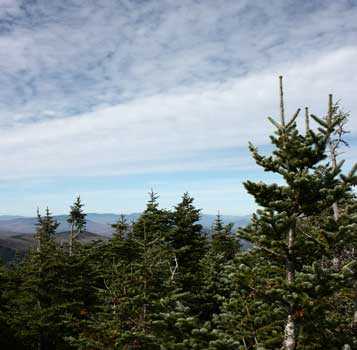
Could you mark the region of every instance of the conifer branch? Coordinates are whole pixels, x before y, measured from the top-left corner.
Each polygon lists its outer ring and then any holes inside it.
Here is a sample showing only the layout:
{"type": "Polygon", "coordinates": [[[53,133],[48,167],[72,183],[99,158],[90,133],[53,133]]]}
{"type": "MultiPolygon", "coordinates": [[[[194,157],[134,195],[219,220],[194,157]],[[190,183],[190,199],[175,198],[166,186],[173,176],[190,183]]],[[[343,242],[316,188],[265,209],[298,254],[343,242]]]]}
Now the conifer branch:
{"type": "Polygon", "coordinates": [[[310,114],[310,115],[315,121],[326,129],[329,129],[329,127],[327,123],[325,121],[313,114],[310,114]]]}
{"type": "Polygon", "coordinates": [[[299,107],[297,110],[289,122],[288,121],[287,127],[290,127],[295,121],[299,114],[301,110],[299,107]]]}
{"type": "Polygon", "coordinates": [[[282,127],[282,125],[275,121],[272,117],[268,117],[268,119],[277,129],[281,129],[282,127]]]}
{"type": "Polygon", "coordinates": [[[285,256],[274,251],[268,248],[257,245],[256,246],[258,249],[263,250],[268,253],[277,257],[281,259],[285,259],[285,256]]]}

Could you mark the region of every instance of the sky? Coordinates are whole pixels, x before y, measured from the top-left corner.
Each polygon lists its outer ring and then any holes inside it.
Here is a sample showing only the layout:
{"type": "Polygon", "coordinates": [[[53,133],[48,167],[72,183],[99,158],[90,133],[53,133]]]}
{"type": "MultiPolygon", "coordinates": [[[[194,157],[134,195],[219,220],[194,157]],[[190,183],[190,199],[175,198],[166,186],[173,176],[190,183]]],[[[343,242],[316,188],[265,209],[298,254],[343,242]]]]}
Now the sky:
{"type": "Polygon", "coordinates": [[[219,211],[224,215],[246,215],[255,210],[254,200],[245,192],[242,182],[248,179],[271,182],[281,180],[259,169],[251,159],[247,146],[250,140],[264,152],[270,152],[269,135],[272,131],[266,117],[279,115],[278,76],[283,74],[286,111],[291,116],[297,108],[308,106],[312,113],[323,116],[326,111],[328,94],[332,93],[346,111],[351,112],[348,139],[350,146],[342,156],[347,159],[346,168],[357,159],[357,1],[298,0],[201,0],[0,0],[0,214],[34,215],[37,207],[48,207],[55,213],[65,213],[77,194],[82,196],[87,211],[123,213],[142,211],[151,188],[160,195],[160,206],[170,208],[178,202],[183,192],[188,191],[205,214],[219,211]]]}

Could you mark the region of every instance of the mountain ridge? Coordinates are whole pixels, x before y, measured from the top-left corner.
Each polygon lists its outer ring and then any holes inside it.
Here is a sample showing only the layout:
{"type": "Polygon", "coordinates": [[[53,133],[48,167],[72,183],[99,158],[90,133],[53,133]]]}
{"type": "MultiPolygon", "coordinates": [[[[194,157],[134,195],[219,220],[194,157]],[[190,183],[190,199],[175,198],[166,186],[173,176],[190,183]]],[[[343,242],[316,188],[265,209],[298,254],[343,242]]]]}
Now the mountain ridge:
{"type": "MultiPolygon", "coordinates": [[[[0,237],[16,235],[17,234],[33,234],[36,229],[37,217],[32,217],[4,215],[0,215],[0,237]]],[[[87,231],[97,234],[107,236],[112,236],[112,231],[111,224],[115,223],[119,217],[119,214],[107,213],[87,213],[87,231]]],[[[243,216],[222,215],[221,218],[225,224],[232,222],[237,227],[246,225],[249,221],[250,216],[247,215],[243,216]]],[[[61,214],[63,215],[54,215],[54,217],[58,222],[60,224],[57,230],[58,233],[69,231],[69,225],[67,222],[68,215],[61,214]]],[[[211,227],[217,215],[209,214],[202,214],[199,222],[205,227],[207,228],[211,227]]],[[[129,222],[137,220],[141,213],[132,213],[130,214],[124,214],[129,222]]]]}
{"type": "MultiPolygon", "coordinates": [[[[17,253],[21,255],[25,254],[35,244],[34,235],[36,228],[37,218],[13,215],[0,215],[0,259],[7,262],[11,261],[15,258],[17,253]]],[[[78,239],[84,243],[96,240],[107,240],[112,236],[113,230],[111,226],[119,218],[119,214],[105,213],[87,213],[87,230],[78,239]]],[[[70,228],[67,222],[68,215],[54,215],[54,218],[60,223],[55,238],[59,242],[63,242],[67,240],[67,236],[70,228]]],[[[232,222],[237,227],[246,225],[249,221],[250,216],[227,216],[221,215],[222,220],[225,224],[232,222]]],[[[206,230],[211,227],[217,215],[207,214],[202,214],[200,222],[206,230]]],[[[132,213],[125,215],[128,221],[136,221],[142,213],[132,213]]]]}

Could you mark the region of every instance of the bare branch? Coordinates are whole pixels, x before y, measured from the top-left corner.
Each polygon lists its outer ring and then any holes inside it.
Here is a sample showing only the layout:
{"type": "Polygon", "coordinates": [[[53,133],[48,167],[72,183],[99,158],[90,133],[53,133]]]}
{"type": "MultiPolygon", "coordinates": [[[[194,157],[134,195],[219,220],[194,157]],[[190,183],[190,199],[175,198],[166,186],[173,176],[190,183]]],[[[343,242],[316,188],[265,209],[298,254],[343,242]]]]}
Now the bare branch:
{"type": "Polygon", "coordinates": [[[173,281],[177,270],[178,268],[178,261],[176,256],[174,256],[174,259],[175,265],[173,268],[169,263],[169,266],[171,274],[170,280],[173,281]]]}

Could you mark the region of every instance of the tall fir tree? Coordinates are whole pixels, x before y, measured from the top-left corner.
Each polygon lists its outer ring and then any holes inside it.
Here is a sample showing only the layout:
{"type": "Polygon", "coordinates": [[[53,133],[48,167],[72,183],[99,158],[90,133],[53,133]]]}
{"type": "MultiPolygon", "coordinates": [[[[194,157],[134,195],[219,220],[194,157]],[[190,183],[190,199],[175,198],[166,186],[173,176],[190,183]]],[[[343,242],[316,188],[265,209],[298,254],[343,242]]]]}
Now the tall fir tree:
{"type": "Polygon", "coordinates": [[[36,231],[35,235],[36,247],[37,252],[40,252],[44,245],[52,241],[56,232],[56,230],[59,225],[55,219],[54,220],[48,207],[47,206],[44,217],[43,215],[42,217],[38,209],[37,212],[37,217],[38,221],[36,224],[36,231]]]}
{"type": "Polygon", "coordinates": [[[125,216],[126,215],[121,214],[118,219],[115,223],[111,225],[114,231],[113,235],[118,239],[122,240],[126,238],[130,230],[130,225],[127,220],[125,216]]]}
{"type": "Polygon", "coordinates": [[[25,345],[27,343],[29,348],[45,350],[59,344],[61,334],[59,331],[59,336],[55,336],[53,332],[58,331],[58,318],[60,317],[57,307],[60,295],[61,285],[58,280],[59,276],[56,272],[63,267],[63,260],[54,240],[57,228],[59,225],[50,212],[47,207],[43,217],[37,210],[38,221],[36,225],[35,242],[36,240],[36,252],[31,253],[24,261],[21,267],[21,287],[26,291],[19,300],[20,304],[16,305],[21,309],[22,314],[14,313],[14,322],[20,322],[26,325],[27,331],[25,334],[19,333],[20,338],[23,337],[25,345]]]}
{"type": "Polygon", "coordinates": [[[78,196],[73,204],[70,209],[69,217],[68,217],[67,221],[70,225],[70,229],[68,241],[69,247],[69,255],[72,256],[75,242],[79,235],[85,231],[86,227],[86,215],[83,211],[83,207],[84,205],[81,201],[80,196],[78,196]]]}
{"type": "Polygon", "coordinates": [[[165,284],[167,288],[167,290],[161,301],[163,308],[160,313],[155,315],[155,332],[160,341],[161,347],[167,349],[186,349],[203,348],[208,342],[207,333],[201,334],[200,330],[204,320],[205,311],[200,307],[203,305],[201,289],[202,287],[202,269],[200,262],[204,255],[207,249],[207,240],[203,232],[202,226],[199,222],[200,216],[200,210],[193,205],[194,200],[188,193],[184,193],[180,202],[175,206],[172,214],[173,220],[173,225],[165,237],[165,242],[168,252],[170,275],[165,284]]]}
{"type": "Polygon", "coordinates": [[[119,225],[115,225],[117,232],[112,240],[101,251],[102,259],[102,268],[103,286],[98,289],[99,302],[96,313],[91,316],[87,323],[86,328],[77,338],[71,338],[71,344],[94,349],[160,349],[158,338],[155,334],[155,318],[164,308],[160,301],[166,294],[171,274],[170,269],[170,261],[168,252],[164,239],[171,226],[171,217],[168,211],[160,209],[157,200],[158,196],[152,191],[145,210],[136,222],[131,227],[127,227],[127,222],[119,219],[119,225]]]}
{"type": "Polygon", "coordinates": [[[225,262],[232,259],[239,249],[239,242],[236,236],[232,232],[234,225],[234,223],[224,224],[222,219],[220,213],[218,212],[212,228],[211,246],[212,252],[216,255],[223,254],[225,262]]]}
{"type": "Polygon", "coordinates": [[[200,209],[198,209],[193,205],[194,199],[186,191],[183,195],[180,203],[175,206],[173,214],[173,226],[167,238],[168,244],[174,256],[177,260],[177,283],[181,283],[183,289],[195,288],[198,281],[195,277],[196,275],[199,262],[205,254],[207,247],[207,240],[203,232],[203,226],[199,223],[200,215],[200,209]]]}
{"type": "MultiPolygon", "coordinates": [[[[269,118],[276,129],[275,135],[270,137],[275,148],[271,156],[261,156],[253,145],[249,147],[257,164],[283,178],[285,185],[245,182],[245,188],[255,199],[260,208],[253,216],[251,224],[239,232],[239,236],[253,243],[253,249],[242,258],[238,257],[235,264],[236,271],[230,272],[233,285],[237,291],[234,298],[227,302],[221,320],[225,329],[222,338],[229,339],[230,344],[238,340],[242,347],[251,348],[262,346],[269,348],[278,348],[282,346],[285,350],[325,348],[329,349],[342,348],[343,344],[353,342],[350,331],[336,325],[329,315],[330,303],[338,294],[353,293],[349,281],[351,277],[351,259],[346,259],[344,268],[336,271],[330,263],[336,246],[347,246],[357,231],[352,226],[347,234],[343,224],[333,219],[332,206],[350,196],[352,187],[356,182],[356,167],[347,175],[341,175],[341,163],[334,166],[325,160],[327,156],[329,139],[340,122],[330,117],[328,124],[324,119],[311,115],[319,127],[317,131],[309,129],[307,133],[299,133],[296,122],[299,109],[290,121],[285,121],[282,85],[280,83],[281,101],[281,123],[269,118]],[[233,324],[242,326],[242,337],[236,338],[238,330],[232,329],[233,324]],[[341,230],[346,234],[340,234],[341,230]]],[[[349,223],[353,222],[353,218],[349,216],[349,223]]]]}
{"type": "Polygon", "coordinates": [[[224,273],[225,267],[238,252],[240,248],[239,242],[236,236],[232,234],[233,224],[224,224],[219,212],[211,228],[211,238],[208,251],[200,262],[202,271],[201,296],[200,308],[205,311],[204,316],[205,321],[200,328],[195,330],[194,334],[205,334],[206,343],[204,348],[208,348],[210,343],[214,342],[216,338],[214,327],[212,320],[220,314],[223,302],[230,296],[230,291],[227,287],[227,283],[225,283],[225,275],[224,273]]]}
{"type": "Polygon", "coordinates": [[[132,225],[132,232],[133,238],[140,240],[145,236],[147,240],[155,239],[159,240],[163,240],[166,234],[169,230],[172,224],[172,217],[170,212],[164,209],[159,208],[158,198],[160,197],[152,189],[149,193],[149,199],[145,209],[136,222],[132,225]]]}

